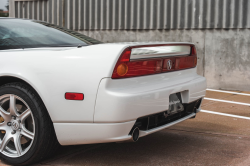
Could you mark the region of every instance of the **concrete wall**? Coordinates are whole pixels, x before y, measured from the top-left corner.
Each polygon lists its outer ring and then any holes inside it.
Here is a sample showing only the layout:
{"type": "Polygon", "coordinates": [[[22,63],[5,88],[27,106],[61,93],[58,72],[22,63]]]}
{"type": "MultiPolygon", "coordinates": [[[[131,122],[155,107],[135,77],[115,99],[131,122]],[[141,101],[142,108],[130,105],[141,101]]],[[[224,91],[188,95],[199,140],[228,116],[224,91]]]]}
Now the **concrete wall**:
{"type": "Polygon", "coordinates": [[[229,31],[222,30],[218,31],[214,30],[207,30],[205,37],[205,68],[205,76],[208,81],[208,87],[214,88],[218,88],[232,90],[241,90],[250,91],[250,29],[237,29],[235,30],[227,30],[229,31]]]}
{"type": "Polygon", "coordinates": [[[198,51],[198,66],[197,70],[198,74],[205,76],[207,79],[207,83],[209,88],[219,89],[234,90],[250,91],[250,29],[232,29],[228,30],[222,29],[221,30],[215,29],[210,30],[207,29],[203,30],[142,30],[128,31],[124,30],[80,31],[79,32],[101,41],[106,42],[151,41],[181,42],[191,42],[196,44],[198,51]]]}
{"type": "Polygon", "coordinates": [[[209,88],[236,90],[246,90],[250,91],[250,49],[250,0],[10,0],[10,17],[25,18],[45,21],[54,24],[80,32],[104,42],[150,41],[175,41],[192,42],[196,44],[198,49],[198,74],[206,76],[209,88]]]}

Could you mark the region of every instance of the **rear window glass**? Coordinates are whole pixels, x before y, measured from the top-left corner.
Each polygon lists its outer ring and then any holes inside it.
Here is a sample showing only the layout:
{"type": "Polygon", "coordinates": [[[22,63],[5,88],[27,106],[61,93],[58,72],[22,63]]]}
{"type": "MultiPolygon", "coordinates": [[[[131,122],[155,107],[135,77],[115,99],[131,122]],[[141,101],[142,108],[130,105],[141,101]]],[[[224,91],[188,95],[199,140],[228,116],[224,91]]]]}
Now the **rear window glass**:
{"type": "Polygon", "coordinates": [[[0,19],[0,50],[9,49],[31,48],[48,47],[70,47],[85,46],[93,44],[97,44],[101,43],[101,42],[81,34],[55,25],[44,22],[30,20],[12,19],[0,19]]]}

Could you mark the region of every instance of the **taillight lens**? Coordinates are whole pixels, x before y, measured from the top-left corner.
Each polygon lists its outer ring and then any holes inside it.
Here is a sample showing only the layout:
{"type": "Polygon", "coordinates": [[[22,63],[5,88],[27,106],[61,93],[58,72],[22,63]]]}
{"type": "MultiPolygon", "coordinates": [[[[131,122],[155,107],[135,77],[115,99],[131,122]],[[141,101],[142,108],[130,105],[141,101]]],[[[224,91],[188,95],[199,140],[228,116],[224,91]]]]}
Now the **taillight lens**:
{"type": "Polygon", "coordinates": [[[122,54],[117,63],[113,72],[112,77],[113,79],[124,78],[148,75],[166,72],[181,70],[196,67],[197,63],[197,55],[196,50],[194,46],[191,46],[191,50],[190,55],[184,56],[179,56],[167,57],[151,59],[136,60],[130,61],[131,49],[133,48],[127,48],[122,54]]]}

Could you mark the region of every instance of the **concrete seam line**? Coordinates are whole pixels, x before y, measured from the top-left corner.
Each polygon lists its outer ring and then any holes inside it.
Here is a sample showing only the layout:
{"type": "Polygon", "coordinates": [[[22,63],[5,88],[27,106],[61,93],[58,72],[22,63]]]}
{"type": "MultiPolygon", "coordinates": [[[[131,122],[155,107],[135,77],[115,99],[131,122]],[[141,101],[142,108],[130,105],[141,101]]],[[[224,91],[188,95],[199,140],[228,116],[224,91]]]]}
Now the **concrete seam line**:
{"type": "Polygon", "coordinates": [[[203,98],[206,100],[216,101],[229,103],[243,105],[250,106],[250,104],[247,103],[237,102],[225,100],[216,99],[210,98],[203,98]]]}
{"type": "Polygon", "coordinates": [[[243,93],[235,92],[225,91],[221,90],[207,89],[207,91],[213,91],[217,92],[228,93],[232,94],[241,95],[250,96],[250,94],[243,93]]]}
{"type": "Polygon", "coordinates": [[[210,111],[206,110],[201,110],[201,112],[213,114],[226,116],[231,117],[237,118],[250,120],[250,117],[241,116],[230,114],[223,113],[219,112],[210,111]]]}

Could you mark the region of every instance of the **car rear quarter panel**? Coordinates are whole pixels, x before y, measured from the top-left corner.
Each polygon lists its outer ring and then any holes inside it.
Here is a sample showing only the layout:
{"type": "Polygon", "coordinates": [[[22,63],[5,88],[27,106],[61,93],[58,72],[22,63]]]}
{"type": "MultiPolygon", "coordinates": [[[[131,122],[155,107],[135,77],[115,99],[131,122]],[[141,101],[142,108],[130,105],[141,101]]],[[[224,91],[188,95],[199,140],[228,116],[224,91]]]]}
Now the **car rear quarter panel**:
{"type": "Polygon", "coordinates": [[[11,76],[19,78],[30,84],[38,93],[44,102],[53,122],[55,123],[86,122],[93,122],[94,108],[98,88],[101,78],[110,77],[115,64],[121,53],[126,47],[123,45],[110,45],[103,44],[99,45],[88,46],[76,49],[61,51],[38,51],[34,50],[30,51],[21,50],[17,51],[0,51],[1,60],[0,63],[0,76],[11,76]],[[66,100],[64,96],[66,92],[76,92],[84,94],[84,101],[76,101],[66,100]]]}

